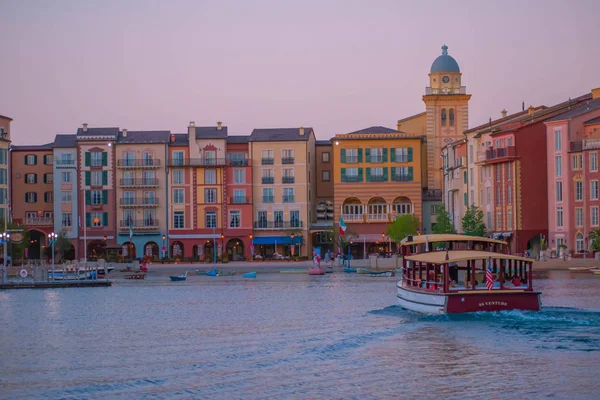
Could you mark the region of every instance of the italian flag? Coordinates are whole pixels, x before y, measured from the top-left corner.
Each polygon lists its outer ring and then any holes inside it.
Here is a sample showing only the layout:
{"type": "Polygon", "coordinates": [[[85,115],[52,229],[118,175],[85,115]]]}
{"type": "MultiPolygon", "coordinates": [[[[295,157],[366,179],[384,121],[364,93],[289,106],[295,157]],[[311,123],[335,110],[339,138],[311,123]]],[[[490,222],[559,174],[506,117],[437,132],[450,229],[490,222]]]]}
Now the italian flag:
{"type": "Polygon", "coordinates": [[[340,230],[340,235],[344,236],[345,232],[347,227],[343,220],[344,219],[340,216],[339,224],[340,230]]]}

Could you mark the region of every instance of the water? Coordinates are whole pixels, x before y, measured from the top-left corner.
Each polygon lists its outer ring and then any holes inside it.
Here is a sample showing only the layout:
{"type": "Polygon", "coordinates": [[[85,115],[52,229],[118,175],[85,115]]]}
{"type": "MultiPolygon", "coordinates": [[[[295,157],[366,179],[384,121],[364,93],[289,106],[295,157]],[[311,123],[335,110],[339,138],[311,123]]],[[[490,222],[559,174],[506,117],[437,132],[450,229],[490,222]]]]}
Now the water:
{"type": "Polygon", "coordinates": [[[600,355],[600,278],[559,272],[537,274],[537,288],[544,291],[543,312],[513,312],[451,316],[424,316],[395,307],[395,280],[337,273],[314,277],[299,275],[259,275],[258,280],[244,280],[240,277],[219,277],[191,276],[186,283],[171,283],[165,276],[137,282],[119,282],[111,288],[0,291],[0,399],[186,399],[339,398],[350,399],[391,398],[437,398],[454,399],[477,398],[486,394],[492,398],[554,398],[583,399],[600,398],[598,362],[600,355]]]}

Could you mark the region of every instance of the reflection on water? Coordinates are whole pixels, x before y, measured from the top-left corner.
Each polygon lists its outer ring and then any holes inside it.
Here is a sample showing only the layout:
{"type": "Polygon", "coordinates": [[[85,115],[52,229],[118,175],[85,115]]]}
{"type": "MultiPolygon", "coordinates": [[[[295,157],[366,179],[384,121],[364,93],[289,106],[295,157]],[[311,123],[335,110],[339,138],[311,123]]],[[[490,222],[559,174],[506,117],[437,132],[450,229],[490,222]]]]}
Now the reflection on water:
{"type": "Polygon", "coordinates": [[[395,279],[338,274],[315,277],[292,275],[262,275],[250,282],[239,277],[215,278],[194,276],[181,283],[171,283],[160,277],[143,282],[120,282],[111,288],[96,288],[0,292],[0,351],[1,357],[0,398],[32,399],[131,398],[360,398],[476,398],[487,392],[495,398],[535,398],[553,396],[560,398],[594,398],[598,393],[596,371],[600,348],[600,279],[573,278],[574,274],[549,272],[538,276],[538,288],[544,291],[544,310],[538,313],[518,311],[449,316],[424,316],[395,307],[395,279]]]}

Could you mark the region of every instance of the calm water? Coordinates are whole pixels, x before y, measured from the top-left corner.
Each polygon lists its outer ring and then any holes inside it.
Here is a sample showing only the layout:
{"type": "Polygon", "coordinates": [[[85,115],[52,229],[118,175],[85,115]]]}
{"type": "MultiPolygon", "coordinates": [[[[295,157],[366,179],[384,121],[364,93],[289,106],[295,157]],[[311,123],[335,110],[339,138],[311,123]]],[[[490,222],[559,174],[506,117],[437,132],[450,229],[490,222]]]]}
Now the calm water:
{"type": "Polygon", "coordinates": [[[456,316],[422,316],[395,307],[395,278],[375,278],[337,273],[318,278],[301,275],[263,275],[253,282],[237,277],[216,278],[193,276],[183,283],[169,283],[165,277],[139,282],[120,282],[111,288],[0,291],[0,397],[4,399],[180,399],[195,398],[247,399],[280,398],[475,398],[487,393],[490,398],[600,398],[600,278],[564,272],[538,274],[537,288],[544,290],[544,310],[539,313],[513,312],[456,316]]]}

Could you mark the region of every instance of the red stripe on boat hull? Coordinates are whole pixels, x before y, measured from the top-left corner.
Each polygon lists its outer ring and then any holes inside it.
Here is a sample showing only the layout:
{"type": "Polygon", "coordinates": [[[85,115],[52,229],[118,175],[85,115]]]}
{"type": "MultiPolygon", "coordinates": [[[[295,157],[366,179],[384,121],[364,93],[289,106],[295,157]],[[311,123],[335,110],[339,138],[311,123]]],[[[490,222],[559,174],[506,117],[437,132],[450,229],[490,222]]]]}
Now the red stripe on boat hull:
{"type": "Polygon", "coordinates": [[[469,312],[518,310],[539,311],[541,307],[540,293],[536,292],[498,293],[488,293],[478,294],[455,294],[448,296],[446,307],[446,313],[462,313],[469,312]]]}

